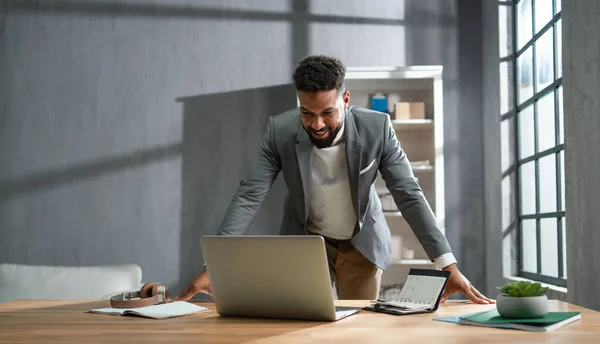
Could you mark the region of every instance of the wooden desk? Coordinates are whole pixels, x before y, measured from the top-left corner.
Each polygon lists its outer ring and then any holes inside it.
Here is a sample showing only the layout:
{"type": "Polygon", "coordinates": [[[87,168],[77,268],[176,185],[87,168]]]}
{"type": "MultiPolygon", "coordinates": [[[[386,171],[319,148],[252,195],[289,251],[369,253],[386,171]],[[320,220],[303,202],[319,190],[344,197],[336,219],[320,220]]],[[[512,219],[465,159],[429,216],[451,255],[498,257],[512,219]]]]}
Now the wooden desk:
{"type": "MultiPolygon", "coordinates": [[[[477,305],[456,301],[449,301],[432,314],[396,316],[363,311],[334,323],[221,317],[216,312],[200,313],[188,316],[163,320],[87,313],[88,308],[109,307],[108,301],[36,300],[22,300],[0,304],[0,343],[13,342],[70,342],[85,343],[112,342],[177,343],[181,342],[200,343],[299,343],[309,342],[374,343],[391,342],[444,343],[477,343],[490,342],[513,343],[517,342],[558,343],[592,343],[600,341],[600,313],[554,300],[550,301],[550,311],[582,311],[582,319],[549,333],[539,333],[468,326],[431,320],[435,317],[450,316],[489,309],[495,305],[477,305]]],[[[368,303],[356,301],[339,301],[339,305],[364,305],[368,303]]],[[[198,304],[214,310],[213,303],[198,303],[198,304]]]]}

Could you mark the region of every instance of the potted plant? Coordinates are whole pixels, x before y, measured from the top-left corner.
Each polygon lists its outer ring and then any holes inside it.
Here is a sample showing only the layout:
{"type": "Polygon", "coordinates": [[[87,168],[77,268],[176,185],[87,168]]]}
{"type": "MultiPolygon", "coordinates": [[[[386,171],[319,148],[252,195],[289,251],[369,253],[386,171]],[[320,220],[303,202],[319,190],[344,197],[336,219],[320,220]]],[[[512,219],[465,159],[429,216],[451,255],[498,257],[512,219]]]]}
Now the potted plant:
{"type": "Polygon", "coordinates": [[[498,295],[496,302],[496,307],[500,315],[505,318],[539,318],[545,316],[548,311],[548,299],[545,294],[549,287],[542,287],[540,283],[536,282],[522,281],[514,281],[497,288],[503,293],[498,295]]]}

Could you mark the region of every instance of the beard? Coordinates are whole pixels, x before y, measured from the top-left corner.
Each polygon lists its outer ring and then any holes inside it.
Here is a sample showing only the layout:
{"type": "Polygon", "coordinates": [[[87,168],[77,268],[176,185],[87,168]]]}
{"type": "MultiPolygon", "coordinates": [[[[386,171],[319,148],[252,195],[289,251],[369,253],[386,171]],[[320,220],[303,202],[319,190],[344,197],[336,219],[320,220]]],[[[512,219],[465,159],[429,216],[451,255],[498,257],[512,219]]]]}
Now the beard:
{"type": "Polygon", "coordinates": [[[303,127],[307,133],[313,145],[319,149],[327,148],[331,147],[335,138],[340,131],[343,125],[339,125],[334,131],[331,127],[326,127],[325,130],[329,133],[326,138],[321,139],[313,137],[312,130],[307,128],[303,127]]]}

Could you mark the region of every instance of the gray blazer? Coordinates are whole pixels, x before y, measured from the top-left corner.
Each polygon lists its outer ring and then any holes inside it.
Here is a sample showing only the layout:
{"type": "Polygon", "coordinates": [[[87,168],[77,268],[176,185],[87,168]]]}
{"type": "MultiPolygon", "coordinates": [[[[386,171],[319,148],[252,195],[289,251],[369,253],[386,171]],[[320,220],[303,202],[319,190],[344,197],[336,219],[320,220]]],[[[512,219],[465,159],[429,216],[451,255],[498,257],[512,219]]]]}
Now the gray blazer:
{"type": "MultiPolygon", "coordinates": [[[[351,241],[358,251],[377,266],[385,270],[391,265],[391,237],[374,184],[379,170],[397,205],[431,260],[452,250],[438,227],[433,213],[412,171],[409,160],[400,146],[387,114],[351,106],[345,113],[345,141],[352,201],[356,213],[357,221],[351,241]]],[[[238,235],[245,234],[264,199],[281,170],[289,192],[284,203],[284,213],[280,235],[305,235],[308,216],[311,179],[312,153],[313,145],[302,126],[299,109],[294,109],[271,117],[257,158],[251,166],[246,179],[242,181],[226,212],[218,232],[219,235],[238,235]]]]}

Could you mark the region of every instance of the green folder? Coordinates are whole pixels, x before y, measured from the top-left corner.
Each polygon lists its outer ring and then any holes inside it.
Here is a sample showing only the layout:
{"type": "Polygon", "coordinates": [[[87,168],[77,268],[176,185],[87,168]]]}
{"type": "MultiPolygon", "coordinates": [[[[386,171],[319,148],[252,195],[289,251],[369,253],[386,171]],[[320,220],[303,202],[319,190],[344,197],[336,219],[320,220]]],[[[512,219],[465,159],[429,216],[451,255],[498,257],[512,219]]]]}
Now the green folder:
{"type": "Polygon", "coordinates": [[[460,316],[458,322],[460,324],[499,328],[514,329],[539,332],[548,332],[582,318],[580,312],[548,312],[543,318],[521,319],[511,319],[501,317],[496,309],[493,309],[479,313],[460,316]]]}

